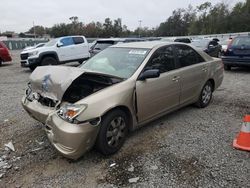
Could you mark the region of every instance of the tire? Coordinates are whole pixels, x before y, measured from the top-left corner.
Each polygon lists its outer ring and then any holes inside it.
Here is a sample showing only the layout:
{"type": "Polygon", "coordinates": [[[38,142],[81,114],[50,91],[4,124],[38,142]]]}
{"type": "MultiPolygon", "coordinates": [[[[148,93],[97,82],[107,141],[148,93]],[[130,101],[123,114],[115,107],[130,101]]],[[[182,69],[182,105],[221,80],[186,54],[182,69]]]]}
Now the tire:
{"type": "Polygon", "coordinates": [[[2,60],[0,58],[0,67],[2,64],[2,60]]]}
{"type": "Polygon", "coordinates": [[[42,60],[41,65],[41,66],[54,65],[58,64],[57,63],[57,60],[55,58],[51,57],[46,57],[42,60]]]}
{"type": "Polygon", "coordinates": [[[29,67],[31,71],[36,70],[34,69],[38,66],[34,65],[30,65],[29,67]]]}
{"type": "Polygon", "coordinates": [[[96,147],[98,151],[105,155],[110,155],[116,153],[123,145],[125,141],[126,137],[128,133],[128,119],[127,114],[120,110],[114,110],[109,113],[103,117],[101,124],[101,125],[97,138],[96,143],[96,147]]]}
{"type": "Polygon", "coordinates": [[[224,64],[224,70],[228,70],[227,71],[231,70],[231,66],[227,65],[224,64]]]}
{"type": "Polygon", "coordinates": [[[211,82],[209,80],[203,87],[199,97],[199,100],[195,103],[197,107],[202,108],[204,108],[208,106],[211,101],[213,92],[213,86],[211,82]]]}

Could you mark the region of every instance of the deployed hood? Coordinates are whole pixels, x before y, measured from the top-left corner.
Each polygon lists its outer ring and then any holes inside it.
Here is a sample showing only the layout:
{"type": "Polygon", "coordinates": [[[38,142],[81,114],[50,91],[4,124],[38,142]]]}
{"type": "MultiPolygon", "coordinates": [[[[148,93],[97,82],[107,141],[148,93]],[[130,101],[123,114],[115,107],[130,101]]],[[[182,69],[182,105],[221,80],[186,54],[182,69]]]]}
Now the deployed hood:
{"type": "Polygon", "coordinates": [[[40,66],[42,67],[37,67],[30,76],[30,82],[32,91],[34,91],[40,94],[45,97],[47,97],[54,100],[59,100],[60,102],[62,98],[64,94],[64,93],[74,80],[85,72],[81,69],[76,67],[56,66],[40,66]]]}

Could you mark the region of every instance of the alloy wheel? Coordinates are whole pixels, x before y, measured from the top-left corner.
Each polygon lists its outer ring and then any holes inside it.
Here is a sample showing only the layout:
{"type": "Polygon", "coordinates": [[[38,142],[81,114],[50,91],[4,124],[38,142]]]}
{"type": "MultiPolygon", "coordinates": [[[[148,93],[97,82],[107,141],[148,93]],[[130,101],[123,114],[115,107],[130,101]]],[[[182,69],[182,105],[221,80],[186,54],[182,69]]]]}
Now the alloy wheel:
{"type": "Polygon", "coordinates": [[[210,101],[212,94],[212,89],[210,85],[206,85],[203,90],[202,93],[202,101],[205,105],[206,104],[210,101]]]}
{"type": "Polygon", "coordinates": [[[121,141],[125,136],[125,133],[126,123],[123,117],[119,116],[119,117],[114,118],[110,123],[108,128],[106,136],[108,143],[109,146],[114,147],[118,146],[121,141]]]}

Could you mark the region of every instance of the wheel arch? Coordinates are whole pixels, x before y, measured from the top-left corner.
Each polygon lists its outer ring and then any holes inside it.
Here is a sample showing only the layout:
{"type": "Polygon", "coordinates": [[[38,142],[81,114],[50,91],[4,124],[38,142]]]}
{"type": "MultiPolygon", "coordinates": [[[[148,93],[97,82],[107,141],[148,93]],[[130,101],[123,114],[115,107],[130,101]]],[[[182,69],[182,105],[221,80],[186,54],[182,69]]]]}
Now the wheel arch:
{"type": "Polygon", "coordinates": [[[44,52],[39,55],[40,63],[41,63],[43,59],[47,57],[51,57],[55,58],[58,63],[59,61],[59,60],[58,56],[56,52],[50,51],[52,52],[44,52]]]}
{"type": "Polygon", "coordinates": [[[213,78],[210,78],[210,80],[209,78],[207,82],[210,82],[212,85],[212,91],[214,91],[215,87],[215,82],[213,78]]]}
{"type": "Polygon", "coordinates": [[[113,107],[105,112],[102,116],[102,117],[107,115],[108,114],[112,111],[116,110],[120,110],[124,112],[125,112],[126,116],[127,115],[129,122],[128,127],[130,132],[131,131],[133,130],[133,118],[132,114],[130,110],[127,106],[121,105],[113,107]]]}

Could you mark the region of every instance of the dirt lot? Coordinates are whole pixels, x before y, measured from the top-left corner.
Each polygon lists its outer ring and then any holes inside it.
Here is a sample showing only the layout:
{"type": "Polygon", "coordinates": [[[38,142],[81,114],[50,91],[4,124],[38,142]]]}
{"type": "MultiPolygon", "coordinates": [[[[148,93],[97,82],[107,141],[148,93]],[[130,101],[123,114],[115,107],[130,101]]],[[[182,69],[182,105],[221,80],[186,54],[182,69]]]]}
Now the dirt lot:
{"type": "Polygon", "coordinates": [[[214,93],[214,97],[210,106],[204,109],[200,109],[190,106],[165,116],[158,120],[130,134],[124,146],[120,152],[110,157],[104,157],[94,149],[77,161],[71,161],[58,154],[48,141],[43,130],[43,125],[29,117],[22,107],[20,101],[24,93],[30,72],[28,69],[21,68],[19,62],[19,51],[12,51],[14,59],[10,65],[6,64],[0,67],[0,107],[0,187],[116,187],[120,186],[129,187],[164,187],[168,186],[179,187],[249,187],[250,173],[250,153],[233,149],[232,142],[234,138],[240,130],[243,116],[250,112],[250,69],[236,69],[226,73],[222,86],[214,93]],[[7,151],[3,145],[11,141],[13,142],[16,152],[7,151]],[[136,183],[130,183],[129,178],[135,178],[136,183]]]}

